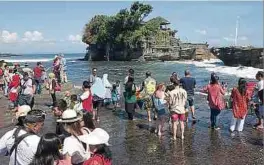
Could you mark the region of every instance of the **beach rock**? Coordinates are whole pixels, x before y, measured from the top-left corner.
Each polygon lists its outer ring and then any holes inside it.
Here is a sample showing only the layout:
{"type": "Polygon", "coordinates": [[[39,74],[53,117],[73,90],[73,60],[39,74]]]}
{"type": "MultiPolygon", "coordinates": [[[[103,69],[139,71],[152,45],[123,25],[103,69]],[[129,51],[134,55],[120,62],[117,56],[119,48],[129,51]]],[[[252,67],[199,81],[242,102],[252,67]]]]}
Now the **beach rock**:
{"type": "Polygon", "coordinates": [[[225,65],[230,66],[241,66],[239,65],[245,66],[258,68],[262,68],[263,70],[263,48],[247,47],[215,47],[210,50],[216,57],[223,61],[225,65]]]}

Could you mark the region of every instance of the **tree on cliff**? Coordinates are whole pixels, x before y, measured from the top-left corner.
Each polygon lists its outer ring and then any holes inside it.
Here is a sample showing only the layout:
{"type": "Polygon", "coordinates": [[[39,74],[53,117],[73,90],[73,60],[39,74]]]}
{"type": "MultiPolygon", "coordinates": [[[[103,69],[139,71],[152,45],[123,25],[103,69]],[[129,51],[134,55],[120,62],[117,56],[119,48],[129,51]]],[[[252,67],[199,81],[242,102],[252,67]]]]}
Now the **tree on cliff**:
{"type": "MultiPolygon", "coordinates": [[[[100,54],[96,56],[105,56],[109,60],[109,56],[110,52],[117,51],[122,51],[123,53],[124,59],[127,59],[133,49],[141,49],[142,39],[145,39],[157,33],[161,22],[159,19],[153,19],[147,22],[143,22],[146,17],[152,12],[152,6],[138,2],[134,2],[129,9],[121,9],[116,15],[112,16],[101,15],[97,15],[92,18],[89,23],[85,25],[82,41],[87,44],[96,48],[105,51],[104,55],[100,54]]],[[[113,59],[116,57],[112,57],[113,59]]]]}

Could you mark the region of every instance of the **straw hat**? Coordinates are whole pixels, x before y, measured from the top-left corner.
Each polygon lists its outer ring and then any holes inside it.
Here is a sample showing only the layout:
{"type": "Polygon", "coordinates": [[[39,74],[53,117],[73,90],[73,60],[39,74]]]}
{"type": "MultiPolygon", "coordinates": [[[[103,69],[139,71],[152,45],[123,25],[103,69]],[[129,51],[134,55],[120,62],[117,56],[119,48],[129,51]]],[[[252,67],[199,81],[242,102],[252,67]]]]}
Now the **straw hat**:
{"type": "Polygon", "coordinates": [[[101,128],[97,128],[92,131],[92,132],[87,135],[83,135],[79,137],[81,141],[82,141],[89,144],[90,145],[94,145],[105,144],[109,146],[109,143],[108,142],[110,137],[108,133],[104,130],[101,128]]]}
{"type": "Polygon", "coordinates": [[[21,105],[23,106],[19,106],[17,111],[16,114],[16,118],[18,119],[20,117],[26,116],[27,115],[30,110],[31,112],[31,110],[30,106],[26,105],[21,105]]]}
{"type": "Polygon", "coordinates": [[[57,122],[64,123],[70,123],[78,121],[82,119],[82,115],[81,114],[77,114],[77,113],[76,111],[71,109],[69,109],[65,110],[62,114],[62,115],[61,119],[58,119],[57,122]]]}

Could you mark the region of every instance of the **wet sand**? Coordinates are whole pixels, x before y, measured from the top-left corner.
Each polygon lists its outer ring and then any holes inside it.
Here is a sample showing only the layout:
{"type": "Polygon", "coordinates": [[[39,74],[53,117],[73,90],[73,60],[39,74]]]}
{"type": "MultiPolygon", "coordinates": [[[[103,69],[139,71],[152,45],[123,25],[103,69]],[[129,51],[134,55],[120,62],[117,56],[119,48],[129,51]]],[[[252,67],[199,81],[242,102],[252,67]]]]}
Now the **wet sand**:
{"type": "MultiPolygon", "coordinates": [[[[146,120],[146,112],[141,110],[136,110],[136,120],[132,121],[128,121],[125,111],[121,108],[114,112],[110,109],[104,109],[100,111],[100,122],[96,125],[105,129],[110,135],[110,141],[113,158],[113,165],[172,165],[189,164],[228,165],[263,164],[263,158],[264,154],[263,145],[263,132],[252,129],[252,125],[255,121],[255,117],[250,115],[246,118],[244,133],[231,135],[228,130],[231,116],[231,112],[227,110],[222,111],[219,119],[221,130],[215,131],[208,128],[209,122],[209,110],[206,103],[206,98],[203,96],[196,96],[196,100],[200,100],[196,107],[197,122],[194,124],[190,119],[186,128],[184,141],[179,138],[175,141],[170,140],[171,136],[168,124],[166,124],[166,129],[163,136],[159,137],[153,133],[155,122],[148,123],[146,120]]],[[[50,101],[49,95],[44,94],[40,96],[36,96],[36,108],[44,109],[48,112],[50,111],[47,105],[50,101]]],[[[12,126],[1,127],[4,125],[3,121],[9,121],[2,117],[5,111],[3,104],[7,102],[3,97],[0,101],[1,105],[0,110],[1,114],[0,133],[0,137],[7,131],[14,127],[12,126]]],[[[55,121],[52,115],[48,113],[42,133],[51,132],[55,132],[55,121]]],[[[8,157],[1,157],[0,158],[1,165],[8,165],[8,157]]],[[[72,87],[67,88],[72,90],[72,87]]]]}

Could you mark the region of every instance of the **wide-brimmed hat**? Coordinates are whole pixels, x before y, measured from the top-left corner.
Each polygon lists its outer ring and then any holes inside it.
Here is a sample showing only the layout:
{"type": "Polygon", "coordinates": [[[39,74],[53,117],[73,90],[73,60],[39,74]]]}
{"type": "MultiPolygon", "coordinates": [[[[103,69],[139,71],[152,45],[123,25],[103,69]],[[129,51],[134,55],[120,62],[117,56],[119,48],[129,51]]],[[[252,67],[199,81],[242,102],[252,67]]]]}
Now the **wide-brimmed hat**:
{"type": "Polygon", "coordinates": [[[108,141],[109,141],[110,136],[109,135],[106,131],[101,128],[97,128],[92,131],[92,132],[85,136],[86,135],[80,136],[80,140],[86,143],[86,142],[90,145],[95,145],[104,144],[109,145],[108,141]]]}
{"type": "Polygon", "coordinates": [[[62,114],[62,117],[61,118],[57,120],[57,122],[64,123],[70,123],[78,121],[82,119],[82,114],[75,112],[77,111],[70,109],[65,110],[62,114]]]}
{"type": "Polygon", "coordinates": [[[16,114],[16,118],[22,117],[27,115],[30,110],[31,112],[31,110],[30,106],[26,105],[21,105],[23,106],[19,106],[17,111],[16,114]]]}

